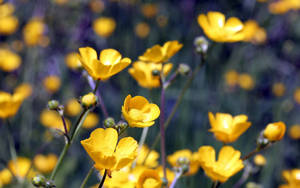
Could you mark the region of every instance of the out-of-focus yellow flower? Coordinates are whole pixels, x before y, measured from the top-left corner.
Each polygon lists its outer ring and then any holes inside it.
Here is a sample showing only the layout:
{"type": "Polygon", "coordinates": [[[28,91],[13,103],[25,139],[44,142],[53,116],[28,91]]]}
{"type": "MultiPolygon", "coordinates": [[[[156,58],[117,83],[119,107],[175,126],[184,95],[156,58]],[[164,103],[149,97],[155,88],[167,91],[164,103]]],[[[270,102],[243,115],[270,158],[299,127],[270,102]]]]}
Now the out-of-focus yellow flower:
{"type": "Polygon", "coordinates": [[[269,1],[267,0],[257,0],[257,2],[263,3],[269,1]]]}
{"type": "Polygon", "coordinates": [[[141,96],[130,97],[132,95],[128,95],[125,99],[122,108],[122,113],[125,119],[131,127],[147,127],[152,126],[155,122],[154,120],[158,118],[160,114],[160,110],[158,106],[156,104],[150,103],[149,103],[147,99],[141,96]]]}
{"type": "Polygon", "coordinates": [[[159,163],[158,164],[159,153],[154,150],[151,150],[148,156],[149,149],[146,145],[143,145],[141,149],[138,154],[136,161],[136,164],[139,165],[143,165],[147,167],[152,168],[157,167],[159,163]],[[145,164],[144,161],[145,159],[148,154],[147,160],[146,158],[145,164]]]}
{"type": "Polygon", "coordinates": [[[216,113],[216,114],[215,118],[214,116],[210,111],[208,115],[211,126],[210,132],[213,132],[217,140],[221,141],[224,143],[230,143],[235,141],[251,126],[251,122],[247,122],[248,118],[246,115],[240,115],[232,117],[232,115],[224,113],[216,113]]]}
{"type": "Polygon", "coordinates": [[[72,98],[74,99],[70,99],[65,106],[65,111],[67,115],[71,116],[75,116],[79,114],[81,112],[82,108],[78,101],[76,100],[78,99],[72,98]]]}
{"type": "Polygon", "coordinates": [[[20,93],[15,93],[12,95],[9,93],[0,91],[0,118],[6,119],[7,118],[14,116],[17,112],[21,105],[24,99],[24,95],[20,93]]]}
{"type": "Polygon", "coordinates": [[[88,139],[82,140],[81,143],[84,148],[89,155],[95,163],[95,168],[100,171],[100,170],[104,169],[112,171],[114,170],[118,170],[126,166],[132,162],[136,158],[138,145],[136,141],[131,137],[126,137],[121,139],[117,145],[118,139],[118,134],[116,130],[112,128],[103,129],[99,128],[93,131],[88,139]]]}
{"type": "Polygon", "coordinates": [[[32,93],[32,86],[28,83],[24,83],[15,88],[14,93],[18,93],[22,95],[23,95],[24,99],[29,97],[32,93]]]}
{"type": "Polygon", "coordinates": [[[10,171],[8,169],[4,169],[0,171],[0,187],[4,185],[6,185],[10,183],[11,183],[12,179],[12,175],[10,171]]]}
{"type": "MultiPolygon", "coordinates": [[[[104,187],[107,188],[135,188],[135,185],[137,181],[137,179],[136,175],[128,170],[128,168],[124,167],[126,168],[121,169],[120,171],[116,171],[112,172],[111,178],[107,178],[104,183],[104,187]]],[[[98,186],[95,186],[95,188],[98,188],[98,186]]]]}
{"type": "Polygon", "coordinates": [[[132,68],[130,68],[128,72],[129,72],[132,77],[137,81],[139,85],[145,88],[149,88],[148,89],[160,87],[161,83],[160,82],[160,75],[155,75],[154,76],[153,71],[161,71],[163,66],[163,75],[165,76],[169,75],[168,74],[171,70],[173,66],[173,64],[172,63],[168,63],[164,65],[155,63],[147,63],[142,61],[138,61],[134,63],[133,62],[132,68]]]}
{"type": "Polygon", "coordinates": [[[98,123],[99,122],[99,118],[97,114],[92,112],[87,115],[82,127],[88,129],[95,127],[98,123]]]}
{"type": "Polygon", "coordinates": [[[294,91],[294,95],[293,96],[295,101],[299,104],[300,104],[300,88],[298,88],[294,91]]]}
{"type": "Polygon", "coordinates": [[[158,10],[157,5],[152,3],[146,3],[148,4],[143,4],[141,8],[141,10],[144,16],[148,18],[152,18],[157,14],[158,10]]]}
{"type": "Polygon", "coordinates": [[[269,4],[269,11],[274,14],[283,14],[291,10],[299,10],[300,8],[300,1],[298,0],[280,0],[269,4]]]}
{"type": "Polygon", "coordinates": [[[65,58],[66,65],[71,69],[74,70],[76,70],[81,67],[81,63],[76,52],[72,52],[72,53],[67,54],[65,58]]]}
{"type": "Polygon", "coordinates": [[[122,58],[121,54],[116,50],[112,49],[105,49],[100,52],[100,56],[98,61],[97,53],[94,49],[89,47],[84,47],[86,48],[79,48],[79,52],[80,52],[79,58],[84,68],[89,74],[91,76],[96,80],[107,79],[116,74],[124,69],[132,62],[128,57],[122,58]]]}
{"type": "Polygon", "coordinates": [[[168,156],[167,159],[169,163],[170,163],[172,167],[181,167],[180,160],[187,160],[185,161],[189,164],[189,168],[187,173],[184,174],[187,175],[193,175],[197,172],[199,168],[198,159],[198,153],[193,153],[189,150],[187,149],[183,149],[185,150],[181,150],[177,151],[173,154],[168,156]]]}
{"type": "Polygon", "coordinates": [[[104,2],[101,0],[91,0],[89,4],[90,9],[94,12],[96,13],[100,13],[104,10],[105,6],[104,2]]]}
{"type": "Polygon", "coordinates": [[[13,4],[9,3],[5,3],[0,5],[0,35],[9,35],[15,32],[18,26],[18,19],[14,16],[12,15],[14,11],[14,7],[13,4]]]}
{"type": "Polygon", "coordinates": [[[267,126],[264,130],[263,134],[265,138],[266,138],[270,141],[278,141],[282,139],[285,133],[286,129],[286,125],[282,122],[274,122],[276,123],[271,123],[267,125],[267,126]]]}
{"type": "Polygon", "coordinates": [[[20,66],[21,62],[21,57],[17,54],[11,51],[6,49],[0,48],[0,69],[6,72],[10,72],[15,70],[20,66]]]}
{"type": "MultiPolygon", "coordinates": [[[[61,130],[59,131],[65,132],[62,120],[58,112],[57,111],[49,110],[43,110],[41,114],[40,115],[40,120],[41,124],[49,128],[56,129],[61,130]]],[[[69,120],[65,118],[67,128],[68,130],[71,124],[69,120]]]]}
{"type": "Polygon", "coordinates": [[[177,41],[167,41],[163,46],[157,45],[154,46],[146,50],[146,52],[141,56],[139,56],[139,60],[147,62],[160,63],[165,63],[181,49],[183,45],[181,44],[177,41]]]}
{"type": "Polygon", "coordinates": [[[250,77],[252,76],[246,73],[243,73],[239,75],[239,77],[238,82],[240,87],[246,90],[250,90],[254,88],[255,84],[255,83],[252,77],[250,77]]]}
{"type": "Polygon", "coordinates": [[[288,133],[290,137],[291,138],[297,140],[299,140],[300,138],[300,125],[294,125],[290,127],[288,133]]]}
{"type": "Polygon", "coordinates": [[[244,34],[243,30],[244,26],[243,24],[238,18],[234,17],[229,18],[225,23],[225,15],[219,12],[208,12],[207,15],[201,14],[198,17],[198,22],[201,27],[208,38],[209,38],[214,41],[219,42],[235,42],[242,41],[244,38],[244,34]]]}
{"type": "Polygon", "coordinates": [[[43,83],[44,86],[47,91],[51,93],[54,93],[58,91],[61,85],[61,82],[59,77],[54,75],[50,75],[52,76],[46,76],[48,77],[44,78],[43,83]]]}
{"type": "Polygon", "coordinates": [[[226,72],[225,77],[226,84],[231,87],[233,87],[237,85],[238,83],[239,74],[234,70],[228,70],[230,71],[226,72]]]}
{"type": "Polygon", "coordinates": [[[149,24],[148,24],[144,22],[140,22],[142,23],[138,23],[135,27],[135,34],[140,38],[145,38],[149,35],[150,31],[150,27],[149,24]]]}
{"type": "Polygon", "coordinates": [[[12,173],[16,176],[20,178],[25,178],[25,176],[29,178],[32,178],[36,173],[33,169],[29,168],[31,167],[31,160],[25,157],[17,157],[16,161],[12,160],[11,159],[8,163],[8,167],[12,173]]]}
{"type": "Polygon", "coordinates": [[[274,83],[272,87],[272,91],[273,93],[276,97],[280,97],[284,95],[285,91],[285,85],[283,83],[277,82],[278,83],[274,83]]]}
{"type": "Polygon", "coordinates": [[[70,0],[53,0],[54,2],[55,3],[59,5],[67,4],[66,3],[70,0]]]}
{"type": "Polygon", "coordinates": [[[210,146],[203,146],[198,149],[199,156],[199,161],[200,165],[203,169],[208,177],[209,177],[214,181],[226,182],[230,177],[234,175],[242,169],[244,168],[243,162],[240,158],[241,154],[240,151],[234,149],[233,147],[229,146],[223,146],[220,151],[218,156],[218,160],[216,162],[216,154],[214,148],[210,146]]]}
{"type": "Polygon", "coordinates": [[[282,173],[283,178],[287,181],[288,184],[285,184],[278,187],[281,188],[296,188],[300,187],[300,169],[294,169],[290,170],[284,170],[282,173]]]}
{"type": "Polygon", "coordinates": [[[248,20],[248,21],[244,23],[244,27],[243,31],[245,36],[244,37],[244,41],[252,42],[252,43],[256,44],[260,44],[265,42],[267,37],[267,35],[265,29],[260,27],[256,21],[254,20],[248,20]]]}
{"type": "Polygon", "coordinates": [[[265,157],[263,155],[259,154],[258,154],[256,155],[255,155],[254,159],[254,163],[258,166],[264,166],[266,163],[267,162],[265,157]]]}
{"type": "Polygon", "coordinates": [[[97,98],[95,94],[91,92],[87,94],[82,97],[81,100],[82,105],[86,106],[84,107],[89,107],[95,105],[97,101],[97,98]]]}
{"type": "Polygon", "coordinates": [[[23,35],[25,43],[29,46],[34,46],[40,44],[40,42],[42,42],[43,35],[45,31],[46,27],[43,21],[37,18],[34,18],[28,22],[25,26],[23,30],[23,35]]]}
{"type": "Polygon", "coordinates": [[[158,171],[151,169],[147,169],[143,171],[143,172],[140,176],[137,183],[136,187],[139,188],[159,188],[161,187],[163,182],[162,181],[158,173],[158,171]]]}
{"type": "Polygon", "coordinates": [[[93,25],[93,29],[96,34],[100,36],[105,38],[111,36],[111,35],[114,31],[116,27],[116,23],[114,19],[109,17],[101,17],[94,20],[93,25]]]}
{"type": "Polygon", "coordinates": [[[35,156],[33,160],[34,165],[38,171],[42,172],[43,173],[50,173],[54,168],[56,164],[58,159],[56,155],[55,154],[51,154],[45,155],[39,154],[35,156]]]}

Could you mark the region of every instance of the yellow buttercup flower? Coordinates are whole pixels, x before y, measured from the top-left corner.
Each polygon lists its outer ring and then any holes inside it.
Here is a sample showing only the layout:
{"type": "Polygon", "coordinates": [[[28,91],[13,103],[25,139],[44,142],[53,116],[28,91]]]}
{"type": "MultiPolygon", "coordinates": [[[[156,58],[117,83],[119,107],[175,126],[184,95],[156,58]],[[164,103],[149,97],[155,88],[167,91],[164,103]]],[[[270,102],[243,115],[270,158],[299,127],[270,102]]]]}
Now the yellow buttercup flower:
{"type": "Polygon", "coordinates": [[[185,150],[181,150],[177,151],[173,154],[168,156],[167,159],[169,163],[170,163],[172,167],[180,167],[181,165],[181,161],[184,161],[188,163],[189,167],[188,172],[185,173],[185,175],[193,175],[197,172],[199,168],[198,161],[198,153],[193,153],[189,150],[187,149],[183,149],[185,150]]]}
{"type": "Polygon", "coordinates": [[[264,166],[266,163],[267,162],[266,159],[263,155],[259,154],[258,154],[254,156],[254,163],[258,166],[264,166]]]}
{"type": "Polygon", "coordinates": [[[230,71],[226,72],[225,77],[226,84],[230,86],[231,87],[233,87],[237,85],[238,84],[238,80],[239,74],[234,70],[228,70],[230,71]]]}
{"type": "Polygon", "coordinates": [[[242,169],[244,168],[243,161],[240,159],[241,153],[237,150],[230,146],[223,146],[220,151],[218,156],[218,160],[216,162],[216,154],[214,148],[210,146],[203,146],[198,149],[199,156],[199,161],[200,165],[203,169],[208,177],[209,177],[214,181],[219,181],[222,183],[227,181],[230,177],[234,175],[242,169]]]}
{"type": "Polygon", "coordinates": [[[0,187],[4,185],[10,184],[12,180],[12,176],[11,172],[7,169],[4,169],[0,171],[0,187]]]}
{"type": "Polygon", "coordinates": [[[45,78],[44,77],[43,84],[44,86],[47,91],[51,93],[54,93],[58,91],[61,85],[61,82],[59,77],[54,75],[50,76],[49,76],[45,78]]]}
{"type": "Polygon", "coordinates": [[[291,138],[295,140],[299,140],[300,138],[300,125],[294,125],[290,127],[288,132],[290,137],[291,138]]]}
{"type": "Polygon", "coordinates": [[[286,127],[284,123],[282,122],[274,122],[276,123],[271,123],[267,125],[267,126],[264,130],[263,134],[265,138],[266,138],[270,141],[278,141],[282,139],[285,133],[286,129],[286,127]]]}
{"type": "Polygon", "coordinates": [[[65,113],[70,116],[75,116],[79,114],[82,110],[82,108],[80,104],[77,99],[73,98],[74,99],[71,99],[66,103],[65,108],[65,113]]]}
{"type": "Polygon", "coordinates": [[[255,83],[252,77],[250,77],[252,76],[246,73],[243,73],[239,75],[239,77],[238,81],[239,85],[242,89],[249,90],[253,89],[255,85],[255,83]]]}
{"type": "Polygon", "coordinates": [[[43,173],[50,173],[54,168],[56,164],[58,159],[56,155],[55,154],[51,154],[45,155],[39,154],[35,156],[33,160],[34,165],[38,171],[42,172],[43,173]]]}
{"type": "Polygon", "coordinates": [[[215,118],[214,116],[210,111],[209,114],[209,119],[211,126],[210,132],[213,132],[217,140],[221,141],[224,143],[230,143],[236,141],[240,136],[242,134],[251,126],[251,122],[247,121],[248,117],[245,115],[240,115],[232,117],[232,115],[224,113],[216,113],[216,114],[215,118]]]}
{"type": "Polygon", "coordinates": [[[82,140],[81,143],[84,148],[89,155],[95,163],[95,168],[100,171],[100,170],[104,169],[112,171],[114,170],[118,170],[126,166],[132,162],[136,158],[138,145],[136,141],[131,137],[127,137],[123,138],[118,142],[118,134],[116,130],[112,128],[103,129],[99,128],[93,131],[88,139],[82,140]]]}
{"type": "MultiPolygon", "coordinates": [[[[65,132],[63,124],[61,117],[57,111],[49,110],[43,110],[41,114],[40,115],[40,120],[41,124],[49,128],[60,130],[60,131],[65,132]]],[[[70,121],[66,118],[65,119],[67,128],[68,130],[71,124],[70,121]]]]}
{"type": "Polygon", "coordinates": [[[141,8],[141,11],[145,17],[150,18],[152,18],[157,14],[158,10],[157,5],[152,3],[146,3],[148,4],[143,4],[141,8]]]}
{"type": "Polygon", "coordinates": [[[248,20],[248,21],[244,23],[244,27],[243,31],[245,36],[244,37],[244,41],[251,42],[255,44],[260,44],[265,42],[267,37],[267,35],[265,29],[261,28],[255,20],[248,20]]]}
{"type": "Polygon", "coordinates": [[[14,7],[13,4],[9,3],[5,3],[0,5],[0,35],[9,35],[15,32],[18,26],[18,19],[14,16],[12,15],[14,11],[14,7]]]}
{"type": "Polygon", "coordinates": [[[65,58],[66,65],[70,68],[70,69],[75,70],[81,67],[81,63],[76,52],[72,52],[72,53],[67,54],[65,58]]]}
{"type": "Polygon", "coordinates": [[[25,178],[25,176],[29,178],[32,178],[36,173],[31,168],[31,160],[25,157],[17,157],[16,161],[12,160],[11,159],[8,163],[8,167],[12,173],[16,176],[20,178],[25,178]]]}
{"type": "Polygon", "coordinates": [[[283,14],[291,10],[300,10],[300,1],[298,0],[280,0],[269,4],[269,11],[274,14],[283,14]]]}
{"type": "Polygon", "coordinates": [[[150,103],[149,103],[147,99],[141,96],[130,97],[132,95],[128,95],[125,99],[122,108],[122,113],[125,119],[131,127],[147,127],[152,126],[155,122],[154,120],[158,118],[160,114],[160,110],[158,106],[156,104],[150,103]]]}
{"type": "Polygon", "coordinates": [[[91,92],[87,94],[82,97],[81,100],[82,105],[86,107],[90,107],[96,104],[97,102],[97,98],[95,94],[91,92]]]}
{"type": "Polygon", "coordinates": [[[116,23],[114,19],[109,17],[101,17],[94,20],[93,25],[93,29],[97,35],[101,36],[102,37],[106,37],[104,38],[111,36],[111,35],[114,31],[116,27],[116,23]]]}
{"type": "Polygon", "coordinates": [[[139,56],[139,60],[147,62],[160,63],[165,63],[181,49],[183,45],[181,44],[177,41],[167,41],[163,46],[157,45],[156,45],[151,48],[147,49],[145,53],[141,56],[139,56]]]}
{"type": "Polygon", "coordinates": [[[159,75],[155,75],[154,76],[153,71],[161,71],[163,66],[163,75],[165,76],[169,75],[168,74],[171,70],[173,66],[171,63],[168,63],[164,65],[155,63],[147,63],[142,61],[138,61],[132,64],[133,67],[128,70],[130,71],[128,71],[133,78],[137,81],[139,85],[145,88],[149,88],[148,89],[160,87],[161,83],[160,82],[160,77],[159,75]]]}
{"type": "Polygon", "coordinates": [[[208,38],[209,38],[214,41],[219,42],[236,42],[241,41],[244,39],[244,35],[243,31],[244,25],[238,18],[234,17],[229,18],[225,23],[225,15],[219,12],[208,12],[207,15],[201,14],[198,17],[198,22],[201,27],[208,38]]]}
{"type": "Polygon", "coordinates": [[[99,118],[97,114],[92,112],[90,113],[86,116],[86,119],[85,119],[83,124],[82,127],[88,129],[95,127],[98,123],[99,122],[99,118]]]}
{"type": "Polygon", "coordinates": [[[145,145],[144,144],[138,154],[136,161],[136,164],[139,165],[143,165],[147,167],[152,168],[157,167],[159,163],[158,161],[159,155],[159,153],[154,150],[151,150],[144,164],[144,161],[149,151],[149,148],[145,145]]]}
{"type": "Polygon", "coordinates": [[[15,115],[20,107],[24,99],[24,95],[20,93],[15,93],[12,95],[9,93],[0,91],[0,118],[1,118],[5,119],[11,117],[15,115]]]}
{"type": "Polygon", "coordinates": [[[28,83],[24,83],[15,88],[14,93],[18,93],[22,95],[23,95],[24,98],[28,98],[32,93],[32,86],[28,83]]]}
{"type": "Polygon", "coordinates": [[[95,0],[91,0],[89,4],[89,6],[92,11],[96,13],[100,13],[105,9],[105,5],[103,1],[95,0]]]}
{"type": "Polygon", "coordinates": [[[150,31],[150,27],[149,24],[148,24],[144,22],[140,22],[142,23],[138,23],[135,27],[135,34],[140,38],[145,38],[149,35],[150,31]]]}
{"type": "Polygon", "coordinates": [[[128,66],[131,62],[132,61],[128,58],[122,58],[121,54],[116,50],[112,49],[105,49],[100,52],[100,56],[98,60],[97,53],[94,49],[89,47],[84,47],[86,48],[79,48],[79,52],[80,52],[79,58],[84,68],[89,74],[91,76],[96,80],[107,79],[121,71],[128,66]]]}
{"type": "Polygon", "coordinates": [[[151,169],[146,169],[140,176],[137,183],[136,188],[160,188],[162,185],[162,181],[158,173],[158,171],[151,169]]]}
{"type": "Polygon", "coordinates": [[[276,97],[280,97],[284,95],[285,91],[285,85],[283,83],[277,82],[279,83],[274,83],[272,87],[272,92],[276,97]]]}
{"type": "Polygon", "coordinates": [[[21,57],[17,54],[11,51],[6,49],[0,48],[0,69],[6,72],[11,72],[15,70],[20,67],[21,61],[21,57]]]}
{"type": "Polygon", "coordinates": [[[294,169],[290,170],[284,170],[282,173],[283,178],[285,179],[288,184],[282,185],[278,187],[281,188],[296,188],[300,187],[300,169],[294,169]]]}
{"type": "Polygon", "coordinates": [[[300,88],[297,88],[294,92],[293,96],[295,101],[299,104],[300,104],[300,88]]]}
{"type": "Polygon", "coordinates": [[[46,29],[46,27],[43,21],[37,18],[34,18],[28,22],[25,26],[23,30],[23,35],[25,43],[29,46],[34,46],[40,44],[40,42],[43,42],[43,35],[46,29]]]}

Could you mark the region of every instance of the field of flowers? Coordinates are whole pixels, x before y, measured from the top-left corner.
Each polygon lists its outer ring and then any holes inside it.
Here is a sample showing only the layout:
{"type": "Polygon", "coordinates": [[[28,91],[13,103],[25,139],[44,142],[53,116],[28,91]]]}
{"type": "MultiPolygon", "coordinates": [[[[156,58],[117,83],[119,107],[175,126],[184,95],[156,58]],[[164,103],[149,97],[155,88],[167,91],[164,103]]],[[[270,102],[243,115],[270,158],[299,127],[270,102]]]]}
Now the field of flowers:
{"type": "Polygon", "coordinates": [[[212,1],[198,0],[172,0],[166,1],[142,0],[0,0],[0,188],[67,188],[71,187],[116,188],[240,188],[300,188],[300,0],[216,0],[212,1]]]}

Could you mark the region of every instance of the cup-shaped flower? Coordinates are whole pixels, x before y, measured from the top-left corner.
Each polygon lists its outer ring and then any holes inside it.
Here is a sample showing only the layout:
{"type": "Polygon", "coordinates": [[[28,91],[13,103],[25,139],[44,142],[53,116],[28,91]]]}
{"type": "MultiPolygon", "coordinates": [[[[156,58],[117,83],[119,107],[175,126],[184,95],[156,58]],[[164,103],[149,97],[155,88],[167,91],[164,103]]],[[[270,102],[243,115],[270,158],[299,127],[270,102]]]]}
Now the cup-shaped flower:
{"type": "Polygon", "coordinates": [[[95,94],[91,92],[85,95],[81,98],[81,102],[84,107],[90,107],[96,104],[97,102],[97,98],[95,94]]]}
{"type": "Polygon", "coordinates": [[[240,159],[241,153],[230,146],[226,146],[222,147],[220,151],[218,156],[218,160],[216,160],[216,154],[214,148],[210,146],[203,146],[198,149],[199,158],[199,163],[200,165],[203,169],[208,177],[209,177],[214,181],[219,181],[223,183],[223,182],[227,181],[230,177],[234,175],[242,169],[244,168],[243,161],[240,159]]]}
{"type": "Polygon", "coordinates": [[[288,184],[285,184],[278,187],[281,188],[296,188],[300,187],[300,169],[294,169],[290,170],[284,170],[282,173],[283,178],[287,181],[288,184]]]}
{"type": "Polygon", "coordinates": [[[131,62],[132,61],[128,58],[122,58],[121,54],[116,50],[114,49],[105,49],[100,52],[100,56],[98,60],[97,53],[93,48],[89,47],[85,47],[83,48],[79,48],[79,59],[83,67],[88,73],[91,76],[96,80],[100,80],[107,79],[121,71],[128,66],[131,62]]]}
{"type": "Polygon", "coordinates": [[[156,45],[151,48],[147,49],[145,53],[141,56],[139,56],[139,60],[147,62],[160,63],[165,63],[181,49],[183,45],[181,44],[177,41],[167,41],[163,46],[157,45],[156,45]]]}
{"type": "Polygon", "coordinates": [[[217,140],[221,141],[224,143],[230,143],[236,141],[240,136],[242,134],[251,126],[251,122],[247,121],[248,117],[245,115],[240,115],[232,117],[232,115],[224,113],[216,113],[215,117],[210,111],[208,115],[209,116],[209,120],[212,128],[208,130],[214,133],[215,136],[217,140]]]}
{"type": "Polygon", "coordinates": [[[139,85],[145,88],[151,89],[152,88],[156,88],[161,86],[160,75],[159,75],[162,70],[162,66],[163,68],[163,75],[165,76],[169,75],[168,74],[171,70],[173,66],[171,63],[168,63],[164,65],[155,63],[147,63],[142,61],[138,61],[132,64],[133,67],[129,69],[129,72],[132,77],[137,81],[139,85]],[[154,74],[154,71],[158,71],[158,75],[154,74]]]}
{"type": "Polygon", "coordinates": [[[263,134],[265,138],[266,138],[270,141],[275,142],[273,141],[278,141],[282,139],[285,133],[286,129],[286,127],[284,123],[282,122],[274,122],[276,123],[271,123],[267,125],[267,126],[264,130],[263,134]]]}
{"type": "Polygon", "coordinates": [[[122,113],[125,119],[128,123],[130,127],[147,127],[152,126],[155,122],[154,120],[158,118],[160,114],[160,110],[158,106],[156,104],[150,103],[149,103],[147,99],[141,96],[137,96],[133,97],[129,94],[125,99],[122,108],[122,113]]]}
{"type": "Polygon", "coordinates": [[[95,163],[95,168],[100,171],[100,170],[105,169],[112,171],[114,170],[118,170],[124,167],[130,163],[136,158],[138,145],[136,141],[131,137],[126,137],[121,139],[117,145],[118,139],[118,134],[116,130],[112,128],[103,129],[99,128],[93,131],[88,139],[82,140],[81,143],[84,148],[89,155],[95,163]]]}
{"type": "Polygon", "coordinates": [[[161,187],[163,182],[162,181],[157,170],[149,169],[145,169],[139,177],[136,187],[137,188],[159,188],[161,187]]]}
{"type": "Polygon", "coordinates": [[[0,91],[0,118],[6,119],[7,118],[14,116],[17,112],[23,101],[25,97],[22,93],[19,93],[17,92],[12,95],[9,93],[0,91]]]}
{"type": "Polygon", "coordinates": [[[232,17],[225,21],[225,15],[219,12],[208,12],[207,15],[201,14],[198,17],[198,22],[201,27],[208,38],[209,38],[214,41],[219,42],[233,42],[242,41],[244,38],[243,28],[244,26],[242,22],[237,18],[236,17],[232,17]]]}
{"type": "Polygon", "coordinates": [[[136,160],[136,164],[139,165],[144,165],[146,167],[153,168],[158,166],[159,162],[158,163],[159,153],[154,150],[149,151],[149,148],[145,145],[143,145],[141,149],[138,153],[138,155],[136,160]],[[147,157],[146,161],[145,159],[146,157],[147,157]],[[145,162],[143,161],[145,160],[145,162]]]}

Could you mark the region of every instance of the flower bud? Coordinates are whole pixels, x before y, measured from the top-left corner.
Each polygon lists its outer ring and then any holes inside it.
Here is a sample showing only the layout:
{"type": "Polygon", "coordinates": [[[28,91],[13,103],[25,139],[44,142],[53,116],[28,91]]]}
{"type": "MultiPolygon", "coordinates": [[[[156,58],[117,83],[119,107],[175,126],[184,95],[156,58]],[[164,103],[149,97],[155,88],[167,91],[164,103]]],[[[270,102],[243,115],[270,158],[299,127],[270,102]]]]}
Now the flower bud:
{"type": "Polygon", "coordinates": [[[207,51],[209,46],[209,43],[205,37],[201,36],[197,37],[196,37],[194,41],[194,45],[196,49],[196,52],[200,54],[206,54],[207,51]]]}
{"type": "Polygon", "coordinates": [[[160,75],[160,71],[156,69],[152,71],[152,75],[155,76],[159,76],[160,75]]]}
{"type": "Polygon", "coordinates": [[[36,187],[42,187],[40,186],[44,187],[45,185],[45,177],[41,175],[38,175],[32,178],[32,184],[36,187]]]}
{"type": "Polygon", "coordinates": [[[96,105],[97,101],[97,97],[91,92],[85,95],[81,98],[81,103],[83,106],[88,108],[93,106],[96,105]]]}
{"type": "Polygon", "coordinates": [[[185,76],[188,75],[189,71],[190,73],[190,69],[189,65],[185,64],[179,64],[178,71],[180,74],[185,76]]]}
{"type": "Polygon", "coordinates": [[[47,181],[45,185],[45,188],[52,188],[56,187],[53,182],[54,181],[47,181]]]}
{"type": "Polygon", "coordinates": [[[270,144],[269,140],[267,139],[263,136],[263,132],[261,132],[261,133],[257,139],[257,149],[258,151],[264,148],[269,144],[270,144]]]}
{"type": "Polygon", "coordinates": [[[263,136],[269,140],[269,141],[273,142],[278,141],[282,139],[285,133],[286,129],[286,127],[284,123],[282,122],[274,122],[276,123],[272,123],[268,124],[263,133],[263,136]]]}
{"type": "Polygon", "coordinates": [[[58,109],[60,105],[59,101],[55,100],[50,100],[49,102],[48,100],[48,105],[47,105],[50,110],[57,110],[58,109]]]}
{"type": "Polygon", "coordinates": [[[105,119],[104,122],[104,126],[107,128],[113,128],[115,125],[115,120],[111,117],[109,117],[105,119]]]}

